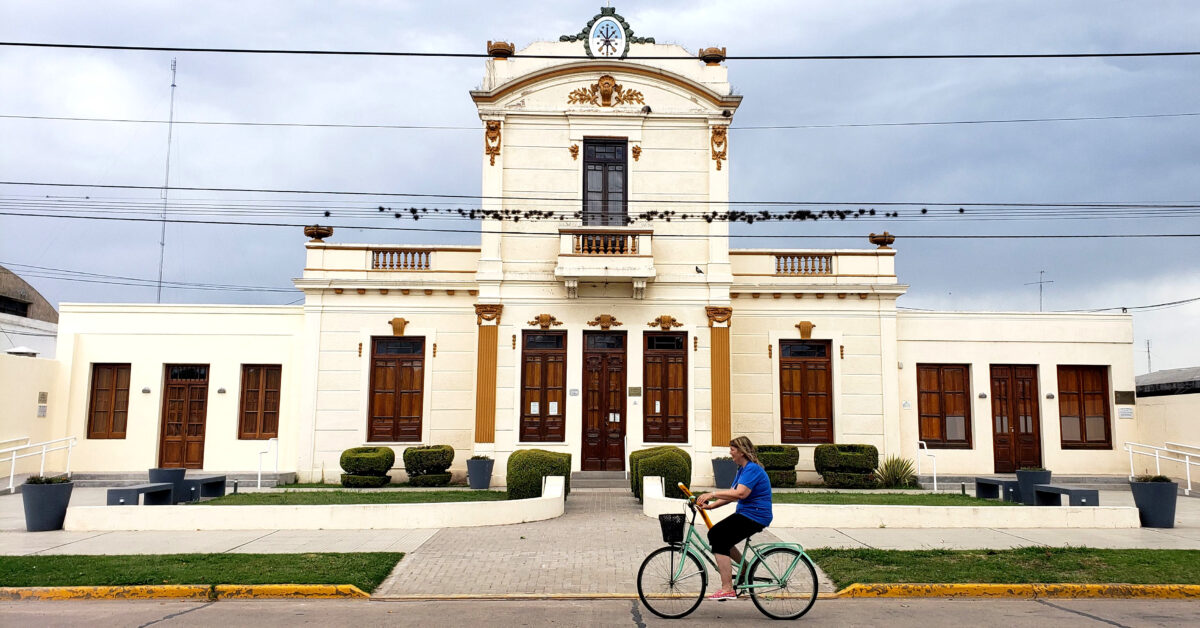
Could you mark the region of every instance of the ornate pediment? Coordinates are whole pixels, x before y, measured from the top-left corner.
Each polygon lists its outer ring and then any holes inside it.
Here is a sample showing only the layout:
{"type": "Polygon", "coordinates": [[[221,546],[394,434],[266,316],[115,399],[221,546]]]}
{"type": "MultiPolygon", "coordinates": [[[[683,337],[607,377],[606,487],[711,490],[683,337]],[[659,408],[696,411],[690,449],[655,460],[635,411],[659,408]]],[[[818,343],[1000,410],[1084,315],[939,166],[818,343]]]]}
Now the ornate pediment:
{"type": "Polygon", "coordinates": [[[537,326],[544,330],[548,330],[552,326],[561,326],[563,323],[557,320],[555,316],[543,313],[538,315],[532,320],[528,321],[528,325],[533,326],[537,326]]]}
{"type": "Polygon", "coordinates": [[[676,320],[673,316],[667,315],[661,315],[656,319],[647,323],[648,327],[658,327],[665,331],[669,331],[672,327],[676,328],[684,326],[676,320]]]}
{"type": "Polygon", "coordinates": [[[616,82],[614,77],[606,74],[601,76],[596,83],[589,86],[576,89],[568,95],[568,104],[590,104],[603,107],[609,107],[627,104],[645,104],[644,97],[640,91],[625,88],[616,82]]]}

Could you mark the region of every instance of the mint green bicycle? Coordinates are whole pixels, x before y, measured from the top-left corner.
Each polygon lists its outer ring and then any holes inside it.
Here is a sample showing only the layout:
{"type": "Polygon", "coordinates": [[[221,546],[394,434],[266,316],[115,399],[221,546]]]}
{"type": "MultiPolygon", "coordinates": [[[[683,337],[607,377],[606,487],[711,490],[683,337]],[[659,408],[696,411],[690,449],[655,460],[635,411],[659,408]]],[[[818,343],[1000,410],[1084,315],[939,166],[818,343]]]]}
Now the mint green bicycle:
{"type": "MultiPolygon", "coordinates": [[[[663,618],[682,618],[694,611],[704,598],[708,580],[706,562],[716,570],[716,563],[706,538],[695,529],[696,514],[700,514],[709,528],[713,526],[706,512],[697,508],[694,497],[682,482],[679,486],[686,496],[691,518],[689,523],[685,514],[665,514],[659,516],[666,546],[651,552],[643,562],[638,572],[637,583],[639,597],[648,610],[663,618]]],[[[809,611],[815,601],[819,589],[814,564],[798,543],[768,543],[752,545],[748,537],[743,547],[741,560],[733,565],[735,589],[739,597],[748,592],[755,606],[766,615],[774,619],[797,619],[809,611]]]]}

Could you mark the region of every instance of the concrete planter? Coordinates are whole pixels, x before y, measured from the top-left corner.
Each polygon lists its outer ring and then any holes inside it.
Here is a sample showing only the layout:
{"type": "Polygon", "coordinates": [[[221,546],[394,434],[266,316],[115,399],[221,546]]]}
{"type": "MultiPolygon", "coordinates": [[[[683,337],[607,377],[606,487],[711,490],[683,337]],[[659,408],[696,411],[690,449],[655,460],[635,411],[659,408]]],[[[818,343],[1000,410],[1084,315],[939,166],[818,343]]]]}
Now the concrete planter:
{"type": "Polygon", "coordinates": [[[67,509],[73,489],[73,482],[49,484],[24,484],[21,489],[27,531],[31,532],[57,530],[62,529],[67,509]]]}
{"type": "Polygon", "coordinates": [[[1020,500],[1024,505],[1031,506],[1035,505],[1035,499],[1034,486],[1040,484],[1050,484],[1052,472],[1048,470],[1040,470],[1036,471],[1026,470],[1017,470],[1016,474],[1018,482],[1020,500]]]}
{"type": "Polygon", "coordinates": [[[1142,527],[1167,528],[1173,528],[1178,490],[1178,484],[1174,482],[1131,482],[1130,485],[1142,527]]]}
{"type": "Polygon", "coordinates": [[[467,464],[469,485],[471,489],[481,490],[485,490],[489,488],[494,462],[492,459],[467,459],[467,464]]]}
{"type": "Polygon", "coordinates": [[[712,461],[714,476],[714,486],[719,489],[727,489],[732,488],[732,483],[736,475],[738,467],[736,462],[731,459],[727,460],[719,459],[713,459],[712,461]]]}

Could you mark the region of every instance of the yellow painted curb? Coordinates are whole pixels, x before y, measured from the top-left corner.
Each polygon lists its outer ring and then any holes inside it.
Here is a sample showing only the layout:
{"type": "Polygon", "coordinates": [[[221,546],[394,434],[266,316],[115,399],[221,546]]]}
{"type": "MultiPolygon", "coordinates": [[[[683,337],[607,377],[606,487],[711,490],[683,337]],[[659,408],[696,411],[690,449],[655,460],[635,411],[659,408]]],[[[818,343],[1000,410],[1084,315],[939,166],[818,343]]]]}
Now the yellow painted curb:
{"type": "Polygon", "coordinates": [[[980,597],[987,598],[1113,598],[1117,599],[1140,598],[1167,599],[1187,599],[1200,598],[1200,585],[1178,585],[1172,584],[1150,585],[1120,584],[967,584],[852,584],[837,593],[837,597],[844,598],[980,597]]]}
{"type": "Polygon", "coordinates": [[[191,599],[206,600],[210,598],[212,587],[208,585],[149,585],[145,586],[81,586],[59,587],[0,587],[0,600],[63,600],[114,599],[191,599]]]}
{"type": "Polygon", "coordinates": [[[214,587],[216,599],[279,598],[306,598],[310,599],[333,598],[369,598],[368,594],[353,585],[294,585],[283,584],[279,585],[218,585],[214,587]]]}
{"type": "Polygon", "coordinates": [[[14,587],[0,587],[0,601],[31,600],[162,599],[181,599],[204,600],[231,599],[290,599],[305,598],[309,599],[352,598],[365,599],[370,596],[354,585],[285,585],[162,585],[128,586],[14,587]]]}

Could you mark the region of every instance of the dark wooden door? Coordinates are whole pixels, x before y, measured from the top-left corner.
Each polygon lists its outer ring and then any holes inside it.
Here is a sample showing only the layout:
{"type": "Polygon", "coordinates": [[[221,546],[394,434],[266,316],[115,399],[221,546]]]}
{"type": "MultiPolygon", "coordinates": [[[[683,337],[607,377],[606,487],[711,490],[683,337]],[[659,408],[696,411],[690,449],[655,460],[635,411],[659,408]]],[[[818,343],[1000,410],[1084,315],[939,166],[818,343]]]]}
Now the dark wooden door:
{"type": "Polygon", "coordinates": [[[583,434],[581,469],[586,470],[622,471],[625,467],[625,449],[624,445],[626,404],[626,334],[622,332],[585,332],[584,363],[583,434]]]}
{"type": "Polygon", "coordinates": [[[525,331],[523,337],[522,372],[522,395],[520,440],[524,442],[565,442],[565,421],[566,331],[525,331]]]}
{"type": "Polygon", "coordinates": [[[645,442],[661,442],[682,443],[687,441],[687,365],[686,332],[646,332],[644,336],[643,360],[644,416],[643,437],[645,442]]]}
{"type": "Polygon", "coordinates": [[[1041,467],[1040,438],[1040,420],[1036,365],[992,365],[990,369],[992,405],[995,473],[1011,473],[1022,467],[1041,467]]]}
{"type": "Polygon", "coordinates": [[[208,365],[165,365],[165,372],[159,466],[166,468],[186,468],[199,469],[203,467],[208,385],[208,365]]]}
{"type": "Polygon", "coordinates": [[[783,443],[832,443],[832,374],[829,341],[799,340],[782,340],[780,346],[781,436],[783,443]]]}
{"type": "Polygon", "coordinates": [[[367,441],[384,442],[417,442],[421,440],[421,424],[423,411],[424,337],[383,337],[373,339],[372,346],[371,391],[367,441]]]}

